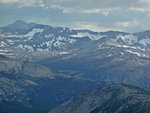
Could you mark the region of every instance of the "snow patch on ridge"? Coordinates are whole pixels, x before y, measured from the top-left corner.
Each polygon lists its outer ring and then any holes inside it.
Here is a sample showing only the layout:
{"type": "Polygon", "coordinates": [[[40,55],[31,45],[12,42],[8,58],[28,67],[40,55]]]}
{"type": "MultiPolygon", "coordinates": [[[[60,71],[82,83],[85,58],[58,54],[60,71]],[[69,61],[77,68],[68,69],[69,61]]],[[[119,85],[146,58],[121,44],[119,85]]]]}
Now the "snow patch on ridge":
{"type": "Polygon", "coordinates": [[[124,35],[119,35],[116,37],[117,38],[112,40],[117,41],[119,39],[121,39],[125,42],[130,45],[132,45],[132,44],[137,42],[137,37],[136,37],[133,35],[128,35],[122,36],[124,35]]]}
{"type": "Polygon", "coordinates": [[[129,50],[125,50],[126,52],[137,55],[137,56],[141,56],[141,54],[140,53],[129,50]]]}
{"type": "Polygon", "coordinates": [[[78,38],[88,37],[92,40],[98,40],[104,37],[103,35],[97,34],[99,35],[94,35],[87,32],[80,32],[75,35],[70,35],[70,36],[78,38]]]}
{"type": "Polygon", "coordinates": [[[138,42],[142,44],[145,46],[147,46],[147,44],[150,44],[150,39],[143,39],[138,42]]]}
{"type": "Polygon", "coordinates": [[[44,31],[44,29],[32,29],[32,31],[31,31],[25,35],[22,36],[27,37],[28,37],[28,40],[32,39],[35,33],[40,33],[44,31]]]}
{"type": "Polygon", "coordinates": [[[60,55],[67,54],[70,52],[59,52],[60,55]]]}
{"type": "Polygon", "coordinates": [[[134,54],[140,57],[144,57],[149,58],[149,55],[143,54],[145,53],[141,53],[134,51],[128,50],[124,50],[129,53],[134,54]]]}

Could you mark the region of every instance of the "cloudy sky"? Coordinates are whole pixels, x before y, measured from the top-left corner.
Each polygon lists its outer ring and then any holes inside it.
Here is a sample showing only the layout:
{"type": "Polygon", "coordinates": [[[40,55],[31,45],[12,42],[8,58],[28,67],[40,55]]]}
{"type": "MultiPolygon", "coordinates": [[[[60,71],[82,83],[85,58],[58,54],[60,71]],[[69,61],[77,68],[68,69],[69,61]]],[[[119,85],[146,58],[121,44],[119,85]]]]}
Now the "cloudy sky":
{"type": "Polygon", "coordinates": [[[116,30],[130,32],[137,32],[150,29],[150,0],[0,0],[0,26],[3,26],[13,22],[16,20],[23,20],[27,22],[33,22],[51,25],[56,26],[60,26],[69,27],[77,29],[89,29],[95,31],[99,31],[116,30]]]}

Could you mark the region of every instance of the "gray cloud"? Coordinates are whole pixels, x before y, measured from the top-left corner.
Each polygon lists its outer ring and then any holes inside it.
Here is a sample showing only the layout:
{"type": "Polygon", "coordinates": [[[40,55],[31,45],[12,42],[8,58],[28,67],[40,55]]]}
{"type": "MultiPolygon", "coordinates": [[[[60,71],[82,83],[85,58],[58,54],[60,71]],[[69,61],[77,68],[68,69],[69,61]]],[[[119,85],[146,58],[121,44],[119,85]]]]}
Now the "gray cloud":
{"type": "Polygon", "coordinates": [[[46,2],[48,6],[48,7],[61,9],[64,13],[74,12],[87,13],[101,13],[105,15],[106,15],[111,11],[122,8],[126,9],[130,9],[132,7],[137,7],[141,5],[141,4],[140,0],[47,0],[46,2]]]}
{"type": "Polygon", "coordinates": [[[59,9],[63,11],[61,12],[68,13],[74,12],[83,13],[101,13],[105,15],[106,15],[111,11],[122,8],[122,9],[126,9],[130,11],[150,11],[149,8],[150,4],[149,0],[0,0],[0,3],[18,3],[19,5],[19,7],[29,7],[33,6],[38,7],[48,8],[59,9]]]}

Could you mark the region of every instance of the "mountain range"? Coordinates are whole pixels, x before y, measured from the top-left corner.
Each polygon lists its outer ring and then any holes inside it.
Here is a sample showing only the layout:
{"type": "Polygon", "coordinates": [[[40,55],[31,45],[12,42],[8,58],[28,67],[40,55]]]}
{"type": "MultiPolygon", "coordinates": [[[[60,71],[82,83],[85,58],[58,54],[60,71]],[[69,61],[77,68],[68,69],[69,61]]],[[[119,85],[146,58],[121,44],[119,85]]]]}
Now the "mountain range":
{"type": "Polygon", "coordinates": [[[79,77],[72,77],[66,74],[56,74],[54,73],[49,69],[43,66],[36,64],[31,63],[26,61],[22,62],[4,56],[0,56],[0,113],[29,113],[47,110],[52,108],[64,102],[72,97],[76,96],[85,91],[92,89],[97,88],[106,84],[107,83],[103,82],[94,81],[79,77]]]}
{"type": "MultiPolygon", "coordinates": [[[[124,89],[130,89],[130,86],[134,85],[146,90],[150,90],[150,45],[150,30],[136,33],[130,33],[117,31],[95,32],[88,30],[75,30],[70,28],[60,27],[55,27],[47,25],[33,23],[29,23],[20,20],[0,28],[0,92],[0,112],[5,113],[28,113],[42,111],[51,109],[61,104],[69,99],[89,90],[104,86],[108,84],[119,84],[124,83],[129,85],[119,85],[113,86],[116,93],[115,87],[119,87],[119,90],[124,89]]],[[[98,104],[97,106],[86,112],[93,113],[101,113],[100,108],[104,108],[104,112],[107,108],[98,104]]],[[[110,101],[104,101],[104,105],[107,103],[109,105],[110,101]]],[[[112,101],[115,97],[107,99],[112,101]]],[[[140,89],[140,93],[146,91],[140,89]]],[[[121,95],[128,92],[124,91],[121,95]]],[[[138,99],[138,93],[135,93],[138,99]]],[[[136,107],[139,104],[134,103],[136,107]]],[[[131,96],[129,92],[127,96],[131,96]]],[[[144,99],[142,103],[146,103],[144,99]]],[[[117,99],[114,103],[118,102],[117,99]]],[[[71,109],[75,109],[72,106],[71,109]]],[[[140,111],[143,108],[139,108],[140,111]]],[[[118,110],[119,108],[114,109],[118,110]]],[[[65,108],[67,110],[66,105],[65,108]]]]}
{"type": "Polygon", "coordinates": [[[147,30],[147,31],[135,33],[129,33],[116,31],[100,32],[95,32],[87,30],[74,30],[69,28],[59,27],[54,27],[46,25],[31,23],[26,23],[20,20],[19,20],[11,24],[0,28],[1,49],[3,50],[7,49],[32,51],[40,50],[38,51],[58,50],[63,50],[65,51],[79,47],[80,49],[83,44],[83,48],[88,42],[100,42],[98,43],[97,44],[97,49],[102,49],[103,47],[104,42],[105,44],[120,48],[126,48],[127,50],[126,52],[134,54],[141,57],[149,57],[149,53],[146,53],[149,51],[150,47],[150,31],[147,30]],[[102,44],[100,40],[104,41],[102,44]],[[139,51],[141,52],[136,52],[139,51]]]}

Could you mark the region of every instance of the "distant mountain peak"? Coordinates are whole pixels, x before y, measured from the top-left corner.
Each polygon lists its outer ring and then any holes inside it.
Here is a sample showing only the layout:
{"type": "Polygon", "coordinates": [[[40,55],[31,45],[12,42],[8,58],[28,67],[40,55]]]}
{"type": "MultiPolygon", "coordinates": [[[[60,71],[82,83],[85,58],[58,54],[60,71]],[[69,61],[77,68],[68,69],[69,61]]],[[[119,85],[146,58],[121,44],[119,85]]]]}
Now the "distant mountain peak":
{"type": "Polygon", "coordinates": [[[35,23],[27,23],[21,20],[16,20],[15,22],[4,27],[0,28],[3,32],[8,33],[15,34],[22,33],[27,30],[31,28],[37,24],[35,23]]]}
{"type": "Polygon", "coordinates": [[[12,24],[27,24],[27,23],[21,20],[17,20],[12,24]]]}
{"type": "Polygon", "coordinates": [[[25,30],[30,28],[34,26],[35,25],[37,24],[33,23],[27,23],[21,20],[16,20],[15,22],[6,26],[8,28],[16,29],[20,29],[25,30]]]}

